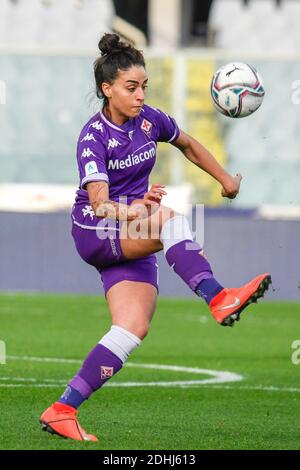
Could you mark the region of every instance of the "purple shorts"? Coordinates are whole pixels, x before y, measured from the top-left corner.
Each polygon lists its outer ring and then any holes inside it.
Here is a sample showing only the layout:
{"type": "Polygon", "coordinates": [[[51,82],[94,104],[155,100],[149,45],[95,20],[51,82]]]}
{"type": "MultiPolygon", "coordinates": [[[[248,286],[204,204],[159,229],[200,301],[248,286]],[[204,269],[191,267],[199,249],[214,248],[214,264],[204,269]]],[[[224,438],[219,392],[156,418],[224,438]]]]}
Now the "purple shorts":
{"type": "Polygon", "coordinates": [[[105,295],[112,286],[124,280],[150,283],[158,290],[158,267],[156,257],[154,254],[141,258],[133,260],[126,259],[122,253],[119,235],[120,233],[120,226],[118,222],[103,220],[94,217],[89,213],[82,214],[78,209],[73,211],[72,216],[72,234],[76,248],[81,258],[89,264],[95,267],[100,274],[104,287],[105,295]],[[106,225],[110,222],[110,226],[106,225]]]}

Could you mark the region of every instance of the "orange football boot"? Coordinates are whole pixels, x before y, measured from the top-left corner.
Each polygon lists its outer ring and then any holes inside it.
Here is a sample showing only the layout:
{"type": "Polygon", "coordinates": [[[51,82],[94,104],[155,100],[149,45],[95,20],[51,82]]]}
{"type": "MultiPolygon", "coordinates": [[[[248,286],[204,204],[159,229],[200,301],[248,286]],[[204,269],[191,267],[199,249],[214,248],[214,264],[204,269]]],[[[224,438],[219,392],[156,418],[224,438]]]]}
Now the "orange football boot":
{"type": "Polygon", "coordinates": [[[209,306],[213,316],[217,322],[224,326],[233,326],[234,322],[240,320],[240,314],[246,307],[252,303],[256,303],[258,298],[263,297],[271,282],[271,278],[270,274],[266,273],[256,277],[248,283],[239,288],[225,288],[211,300],[209,306]]]}
{"type": "Polygon", "coordinates": [[[57,402],[52,405],[41,415],[40,419],[41,429],[50,433],[58,435],[62,437],[82,441],[89,441],[98,442],[98,439],[94,436],[86,433],[83,428],[79,424],[77,418],[77,410],[74,408],[65,404],[59,403],[61,402],[57,402]]]}

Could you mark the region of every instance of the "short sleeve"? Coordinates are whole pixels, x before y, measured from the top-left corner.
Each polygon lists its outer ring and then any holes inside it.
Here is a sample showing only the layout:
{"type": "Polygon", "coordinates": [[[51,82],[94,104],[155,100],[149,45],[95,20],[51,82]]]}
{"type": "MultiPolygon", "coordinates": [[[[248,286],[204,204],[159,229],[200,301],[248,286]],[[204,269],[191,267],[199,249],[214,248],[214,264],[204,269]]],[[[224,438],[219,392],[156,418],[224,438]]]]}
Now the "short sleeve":
{"type": "Polygon", "coordinates": [[[166,113],[158,109],[155,118],[158,133],[157,137],[157,141],[163,142],[167,142],[171,143],[177,139],[179,135],[180,131],[176,122],[174,118],[171,117],[166,113]]]}
{"type": "Polygon", "coordinates": [[[100,137],[97,133],[88,133],[80,135],[77,147],[77,157],[80,179],[80,189],[86,189],[86,184],[90,182],[101,181],[109,182],[106,163],[106,155],[107,151],[100,137]]]}

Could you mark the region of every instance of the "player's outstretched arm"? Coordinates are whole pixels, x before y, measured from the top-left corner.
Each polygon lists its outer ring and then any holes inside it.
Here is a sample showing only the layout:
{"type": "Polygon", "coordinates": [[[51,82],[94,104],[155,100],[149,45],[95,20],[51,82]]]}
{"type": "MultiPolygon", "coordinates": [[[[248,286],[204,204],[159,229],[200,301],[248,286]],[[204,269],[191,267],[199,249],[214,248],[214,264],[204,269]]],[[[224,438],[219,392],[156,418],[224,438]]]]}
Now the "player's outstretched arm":
{"type": "Polygon", "coordinates": [[[239,192],[242,176],[239,174],[232,176],[222,167],[208,150],[195,139],[181,130],[179,136],[173,143],[188,159],[215,179],[222,185],[222,189],[221,193],[223,197],[227,197],[231,199],[235,198],[239,192]]]}

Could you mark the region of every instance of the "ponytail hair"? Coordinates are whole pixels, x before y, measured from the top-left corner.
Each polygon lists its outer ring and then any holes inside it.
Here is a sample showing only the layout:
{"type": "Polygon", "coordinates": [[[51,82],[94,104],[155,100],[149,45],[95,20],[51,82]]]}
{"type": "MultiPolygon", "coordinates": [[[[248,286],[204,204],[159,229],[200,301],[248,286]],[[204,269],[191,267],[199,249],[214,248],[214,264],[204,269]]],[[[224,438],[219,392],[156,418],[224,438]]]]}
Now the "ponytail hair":
{"type": "Polygon", "coordinates": [[[127,70],[133,66],[140,66],[145,68],[145,61],[142,52],[138,50],[133,46],[131,44],[120,41],[120,37],[116,34],[111,34],[107,33],[100,39],[98,47],[102,55],[94,61],[94,74],[96,86],[96,93],[98,98],[103,99],[104,103],[104,108],[108,103],[108,98],[103,94],[102,87],[102,83],[106,82],[112,84],[117,77],[120,70],[127,70]]]}

